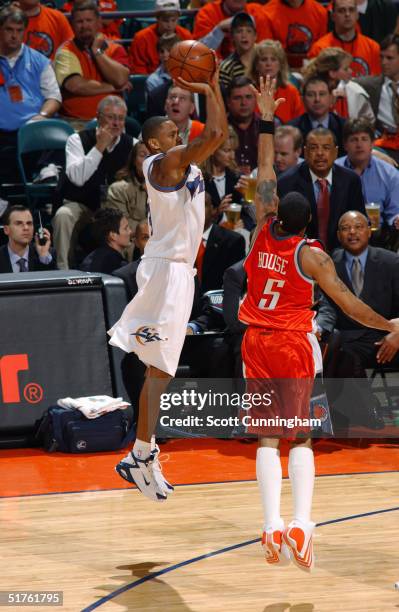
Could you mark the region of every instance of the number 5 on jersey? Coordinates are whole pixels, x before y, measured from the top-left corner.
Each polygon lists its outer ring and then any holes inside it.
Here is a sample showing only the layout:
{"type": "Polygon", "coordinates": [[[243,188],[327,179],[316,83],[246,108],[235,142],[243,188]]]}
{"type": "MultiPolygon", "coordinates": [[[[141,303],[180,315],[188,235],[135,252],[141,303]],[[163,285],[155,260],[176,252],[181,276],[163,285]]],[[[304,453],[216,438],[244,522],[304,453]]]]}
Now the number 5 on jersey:
{"type": "Polygon", "coordinates": [[[286,281],[284,280],[273,279],[269,278],[266,283],[263,292],[263,298],[259,301],[258,308],[263,309],[273,310],[276,306],[280,297],[281,293],[280,291],[276,291],[277,288],[282,289],[286,281]]]}

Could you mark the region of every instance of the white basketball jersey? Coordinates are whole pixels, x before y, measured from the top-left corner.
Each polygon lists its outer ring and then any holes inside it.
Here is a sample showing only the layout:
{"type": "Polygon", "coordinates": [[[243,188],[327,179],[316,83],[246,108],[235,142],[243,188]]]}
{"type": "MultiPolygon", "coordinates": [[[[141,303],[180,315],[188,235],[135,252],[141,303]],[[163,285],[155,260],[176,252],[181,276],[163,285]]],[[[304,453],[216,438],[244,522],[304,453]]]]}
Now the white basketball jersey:
{"type": "Polygon", "coordinates": [[[164,258],[194,265],[204,228],[205,208],[205,192],[204,181],[200,169],[194,164],[189,165],[185,176],[178,185],[171,187],[164,187],[157,185],[150,179],[153,161],[163,158],[164,154],[158,154],[146,158],[143,163],[143,171],[148,192],[149,210],[150,238],[145,247],[144,257],[151,257],[164,258]]]}

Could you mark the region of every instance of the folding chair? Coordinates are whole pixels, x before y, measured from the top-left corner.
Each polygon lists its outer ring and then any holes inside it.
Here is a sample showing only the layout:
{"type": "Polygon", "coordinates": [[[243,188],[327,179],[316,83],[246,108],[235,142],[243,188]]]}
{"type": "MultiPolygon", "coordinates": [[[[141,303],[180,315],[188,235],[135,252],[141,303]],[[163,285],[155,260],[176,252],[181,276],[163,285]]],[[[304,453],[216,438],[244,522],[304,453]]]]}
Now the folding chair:
{"type": "Polygon", "coordinates": [[[25,165],[24,156],[31,153],[37,153],[39,158],[41,153],[58,151],[62,152],[62,160],[65,165],[65,147],[67,139],[70,135],[74,133],[74,129],[66,122],[58,119],[47,119],[42,121],[34,121],[26,124],[19,129],[18,134],[17,157],[20,171],[28,204],[33,207],[38,200],[48,199],[46,200],[52,202],[53,197],[57,183],[56,181],[50,183],[40,184],[33,183],[32,178],[34,177],[28,175],[25,165]]]}

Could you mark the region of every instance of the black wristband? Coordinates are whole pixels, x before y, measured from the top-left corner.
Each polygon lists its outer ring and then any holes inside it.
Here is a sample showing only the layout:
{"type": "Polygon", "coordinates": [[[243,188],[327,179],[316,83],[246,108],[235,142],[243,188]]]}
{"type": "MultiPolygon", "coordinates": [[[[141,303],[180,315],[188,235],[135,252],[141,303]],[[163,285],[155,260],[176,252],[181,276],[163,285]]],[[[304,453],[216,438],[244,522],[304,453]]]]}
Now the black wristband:
{"type": "Polygon", "coordinates": [[[260,120],[259,125],[259,134],[269,134],[273,135],[275,131],[275,128],[274,121],[272,121],[260,120]]]}

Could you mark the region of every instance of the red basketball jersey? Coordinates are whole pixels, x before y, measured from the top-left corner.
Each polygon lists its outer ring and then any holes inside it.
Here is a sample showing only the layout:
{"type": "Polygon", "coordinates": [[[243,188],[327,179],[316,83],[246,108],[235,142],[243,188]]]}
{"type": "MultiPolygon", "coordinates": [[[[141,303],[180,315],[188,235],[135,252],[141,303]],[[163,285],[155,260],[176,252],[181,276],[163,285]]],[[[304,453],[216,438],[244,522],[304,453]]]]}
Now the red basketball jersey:
{"type": "Polygon", "coordinates": [[[311,310],[313,303],[313,280],[301,271],[299,261],[299,253],[302,247],[306,244],[306,240],[298,236],[290,235],[285,237],[279,236],[275,233],[276,220],[272,219],[265,223],[257,236],[249,254],[246,259],[244,265],[248,281],[247,293],[239,311],[239,319],[244,323],[255,326],[261,326],[269,329],[292,330],[311,332],[315,312],[311,310]]]}

